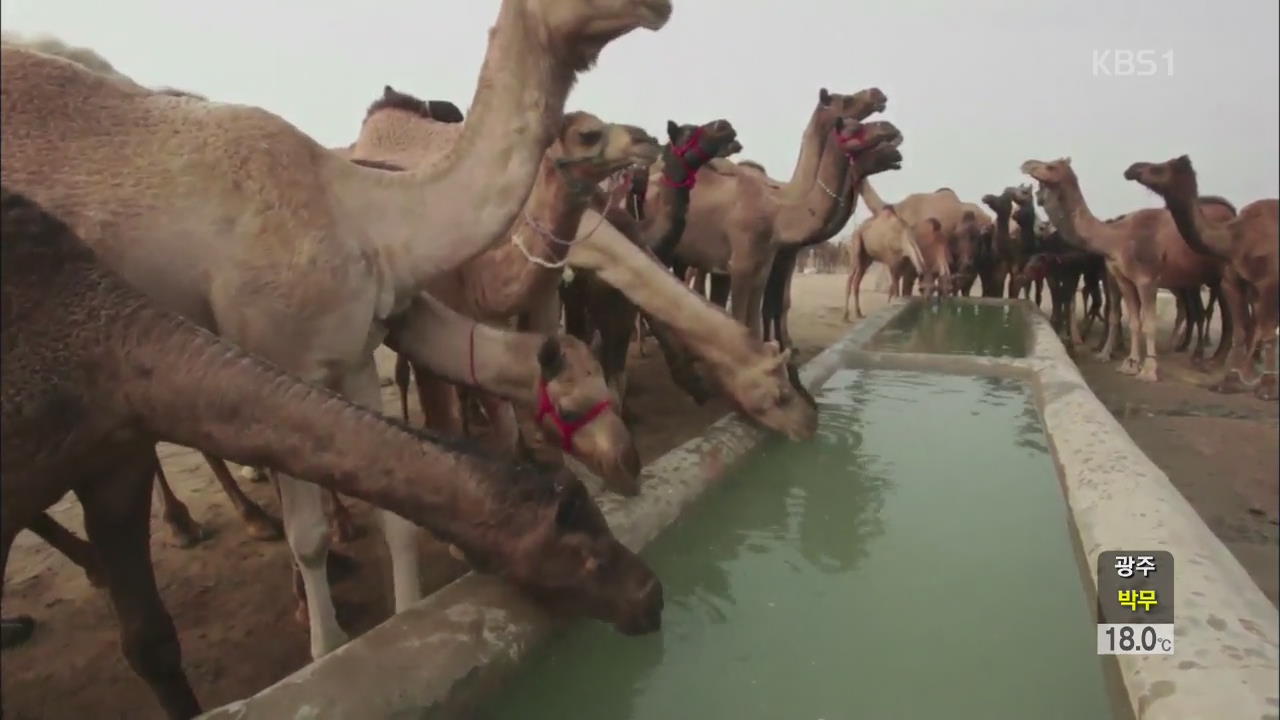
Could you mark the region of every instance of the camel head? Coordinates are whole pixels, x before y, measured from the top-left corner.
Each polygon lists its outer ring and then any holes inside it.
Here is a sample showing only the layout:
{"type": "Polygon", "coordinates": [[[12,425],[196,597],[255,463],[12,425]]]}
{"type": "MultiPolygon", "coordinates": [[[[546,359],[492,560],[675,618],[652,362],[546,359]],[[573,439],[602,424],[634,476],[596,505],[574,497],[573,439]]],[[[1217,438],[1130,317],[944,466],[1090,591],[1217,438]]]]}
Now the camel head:
{"type": "Polygon", "coordinates": [[[1138,162],[1131,165],[1124,173],[1124,179],[1137,182],[1163,197],[1195,198],[1198,194],[1195,171],[1188,156],[1182,155],[1162,163],[1138,162]]]}
{"type": "Polygon", "coordinates": [[[667,133],[669,141],[663,148],[663,181],[675,187],[693,188],[697,171],[712,159],[718,157],[726,157],[741,150],[743,146],[736,140],[736,130],[728,120],[719,119],[697,126],[690,124],[679,124],[669,119],[667,123],[667,133]]]}
{"type": "Polygon", "coordinates": [[[998,216],[1003,217],[1007,216],[1012,213],[1013,199],[1012,188],[1006,188],[1001,194],[997,195],[991,194],[987,194],[982,197],[982,202],[993,210],[998,216]]]}
{"type": "Polygon", "coordinates": [[[477,571],[499,574],[551,609],[567,615],[583,614],[613,624],[622,634],[635,635],[659,630],[663,605],[663,585],[645,563],[613,536],[607,521],[581,481],[568,468],[541,469],[532,464],[512,466],[489,482],[503,484],[484,493],[498,508],[485,508],[478,516],[500,515],[501,524],[476,530],[490,536],[488,543],[470,543],[467,538],[446,538],[458,548],[463,559],[477,571]]]}
{"type": "Polygon", "coordinates": [[[777,341],[763,342],[763,361],[743,367],[735,367],[724,389],[731,402],[746,416],[758,424],[782,434],[792,440],[810,439],[816,432],[818,419],[815,400],[801,382],[797,369],[791,361],[791,349],[782,350],[777,341]]]}
{"type": "Polygon", "coordinates": [[[1034,209],[1034,201],[1030,184],[1019,184],[1021,185],[1007,187],[1004,192],[1008,194],[1015,205],[1021,209],[1025,209],[1029,207],[1034,209]]]}
{"type": "Polygon", "coordinates": [[[860,121],[877,112],[883,112],[887,106],[887,96],[878,88],[872,87],[857,92],[851,95],[831,93],[825,88],[821,88],[819,92],[819,108],[829,112],[829,117],[833,122],[836,117],[843,117],[854,120],[860,121]]]}
{"type": "Polygon", "coordinates": [[[901,133],[890,121],[876,121],[867,123],[847,122],[838,118],[836,126],[837,137],[846,155],[862,177],[893,169],[901,169],[902,155],[898,149],[903,139],[901,133]]]}
{"type": "Polygon", "coordinates": [[[634,166],[647,167],[655,161],[660,151],[658,142],[638,127],[606,123],[590,113],[574,112],[564,116],[559,136],[546,155],[570,181],[570,185],[583,197],[590,195],[601,181],[634,166]]]}
{"type": "Polygon", "coordinates": [[[537,358],[541,374],[538,385],[539,406],[536,418],[539,431],[545,439],[578,458],[605,481],[606,486],[622,495],[635,495],[639,489],[638,480],[641,464],[634,440],[620,416],[618,400],[607,386],[602,369],[586,344],[570,335],[550,336],[539,349],[537,358]]]}
{"type": "Polygon", "coordinates": [[[1020,166],[1020,171],[1051,189],[1056,188],[1064,183],[1076,181],[1070,158],[1066,157],[1051,161],[1028,160],[1020,166]]]}
{"type": "Polygon", "coordinates": [[[948,240],[948,250],[951,262],[951,268],[957,283],[962,286],[968,283],[976,274],[982,242],[982,227],[973,211],[966,209],[948,240]]]}
{"type": "Polygon", "coordinates": [[[583,71],[591,67],[606,44],[640,27],[656,31],[665,26],[672,12],[671,0],[505,0],[504,4],[518,2],[525,7],[526,16],[533,22],[542,25],[544,36],[549,38],[552,52],[576,71],[583,71]]]}

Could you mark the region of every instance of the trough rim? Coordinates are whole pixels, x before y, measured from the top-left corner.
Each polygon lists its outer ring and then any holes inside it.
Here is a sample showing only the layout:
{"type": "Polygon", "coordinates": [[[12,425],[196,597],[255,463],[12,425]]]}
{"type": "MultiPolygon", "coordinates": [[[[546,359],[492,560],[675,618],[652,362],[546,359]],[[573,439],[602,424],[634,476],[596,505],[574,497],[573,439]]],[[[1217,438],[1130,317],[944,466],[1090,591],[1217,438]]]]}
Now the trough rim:
{"type": "MultiPolygon", "coordinates": [[[[1054,461],[1078,548],[1086,565],[1080,572],[1090,599],[1097,596],[1095,565],[1102,550],[1171,550],[1176,562],[1175,655],[1113,656],[1133,718],[1148,720],[1224,717],[1275,718],[1280,690],[1280,618],[1274,605],[1158,467],[1143,453],[1087,385],[1042,312],[1026,299],[958,298],[952,301],[1020,307],[1030,332],[1026,358],[869,351],[863,349],[884,326],[918,299],[900,298],[873,313],[800,369],[802,383],[815,394],[836,370],[844,368],[891,369],[1007,377],[1029,382],[1054,461]]],[[[468,573],[336,650],[249,697],[205,712],[207,720],[302,718],[446,718],[464,714],[483,693],[496,687],[560,624],[499,579],[468,573]]],[[[734,464],[765,439],[766,433],[731,413],[711,424],[705,432],[654,460],[642,473],[642,494],[631,499],[604,492],[596,497],[617,538],[638,552],[729,472],[734,464]]]]}

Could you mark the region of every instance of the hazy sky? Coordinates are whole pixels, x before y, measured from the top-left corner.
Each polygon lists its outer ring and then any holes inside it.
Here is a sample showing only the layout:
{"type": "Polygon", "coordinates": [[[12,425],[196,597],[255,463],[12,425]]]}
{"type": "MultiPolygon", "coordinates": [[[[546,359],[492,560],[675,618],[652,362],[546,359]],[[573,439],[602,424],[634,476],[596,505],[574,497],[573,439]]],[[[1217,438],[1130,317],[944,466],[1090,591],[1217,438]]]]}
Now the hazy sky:
{"type": "MultiPolygon", "coordinates": [[[[1022,160],[1070,155],[1094,212],[1104,217],[1161,201],[1120,175],[1130,162],[1190,154],[1200,174],[1202,192],[1223,194],[1238,203],[1279,195],[1280,113],[1277,0],[968,0],[677,0],[668,26],[657,33],[638,30],[609,46],[568,99],[567,109],[586,109],[608,120],[638,124],[658,136],[668,118],[693,123],[720,117],[732,120],[746,149],[740,157],[761,161],[775,177],[789,178],[801,133],[821,86],[842,93],[878,85],[890,98],[886,114],[904,132],[904,168],[878,176],[877,187],[887,199],[948,184],[968,201],[1022,180],[1017,169],[1022,160]],[[1146,77],[1095,77],[1092,54],[1105,50],[1150,50],[1158,74],[1146,77]]],[[[278,113],[327,146],[353,142],[365,108],[387,83],[423,98],[450,99],[467,110],[498,3],[494,0],[390,0],[376,1],[221,0],[209,4],[152,0],[3,0],[0,20],[7,31],[51,33],[70,43],[92,47],[139,83],[187,88],[216,100],[257,105],[278,113]]]]}

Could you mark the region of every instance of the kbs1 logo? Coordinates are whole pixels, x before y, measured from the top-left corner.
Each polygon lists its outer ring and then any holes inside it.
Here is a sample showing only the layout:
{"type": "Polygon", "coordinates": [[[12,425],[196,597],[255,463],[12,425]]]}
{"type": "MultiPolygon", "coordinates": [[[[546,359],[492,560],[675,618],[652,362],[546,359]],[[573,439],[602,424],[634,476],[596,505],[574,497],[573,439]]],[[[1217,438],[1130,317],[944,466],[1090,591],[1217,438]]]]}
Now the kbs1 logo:
{"type": "Polygon", "coordinates": [[[1174,73],[1174,54],[1172,50],[1160,51],[1152,49],[1093,49],[1092,54],[1092,74],[1096,77],[1150,77],[1162,75],[1171,77],[1174,73]]]}

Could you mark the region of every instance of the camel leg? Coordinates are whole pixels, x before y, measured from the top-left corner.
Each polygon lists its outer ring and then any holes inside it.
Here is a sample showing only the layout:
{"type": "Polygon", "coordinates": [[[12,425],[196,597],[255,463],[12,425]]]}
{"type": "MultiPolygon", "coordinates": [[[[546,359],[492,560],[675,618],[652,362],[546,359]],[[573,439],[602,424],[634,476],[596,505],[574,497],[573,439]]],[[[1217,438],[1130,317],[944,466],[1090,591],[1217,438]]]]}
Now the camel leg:
{"type": "Polygon", "coordinates": [[[1222,283],[1221,296],[1226,306],[1221,316],[1224,327],[1218,350],[1205,366],[1212,366],[1220,355],[1225,355],[1226,375],[1220,382],[1211,386],[1210,390],[1221,393],[1233,393],[1246,391],[1257,382],[1247,340],[1247,325],[1242,315],[1248,312],[1242,286],[1233,278],[1222,283]],[[1230,317],[1231,323],[1228,336],[1227,324],[1230,317]],[[1223,347],[1227,348],[1224,354],[1223,347]]]}
{"type": "Polygon", "coordinates": [[[1201,294],[1198,289],[1194,294],[1194,301],[1188,308],[1194,314],[1195,336],[1195,343],[1191,355],[1191,362],[1193,366],[1199,365],[1204,360],[1204,352],[1207,345],[1208,330],[1207,325],[1207,311],[1201,294]]]}
{"type": "Polygon", "coordinates": [[[1185,346],[1180,349],[1178,339],[1180,331],[1187,324],[1187,301],[1185,291],[1181,290],[1174,291],[1175,301],[1175,319],[1171,335],[1170,352],[1175,352],[1185,348],[1185,346]]]}
{"type": "MultiPolygon", "coordinates": [[[[1253,328],[1249,302],[1246,296],[1246,287],[1237,274],[1228,267],[1219,285],[1220,323],[1220,342],[1212,357],[1205,362],[1205,369],[1225,366],[1229,368],[1236,366],[1232,363],[1234,348],[1251,338],[1253,328]]],[[[1241,346],[1240,351],[1248,350],[1241,346]]]]}
{"type": "Polygon", "coordinates": [[[751,275],[740,271],[731,276],[730,299],[730,312],[733,318],[748,328],[752,337],[758,339],[762,338],[762,330],[760,320],[760,308],[757,304],[752,310],[752,300],[755,295],[751,275]]]}
{"type": "Polygon", "coordinates": [[[708,273],[708,278],[711,302],[722,308],[726,308],[731,293],[732,281],[730,276],[713,273],[708,273]]]}
{"type": "Polygon", "coordinates": [[[1135,375],[1141,370],[1142,334],[1141,299],[1136,285],[1127,279],[1118,277],[1116,281],[1120,291],[1124,312],[1128,314],[1131,338],[1129,355],[1116,370],[1124,374],[1135,375]]]}
{"type": "Polygon", "coordinates": [[[643,316],[636,312],[634,320],[634,334],[636,341],[638,353],[641,358],[647,357],[644,342],[646,336],[644,326],[643,316]]]}
{"type": "Polygon", "coordinates": [[[212,534],[208,529],[194,521],[186,505],[177,498],[168,482],[158,457],[153,449],[153,455],[155,466],[155,490],[162,509],[161,517],[168,528],[176,546],[183,548],[189,548],[209,538],[212,534]]]}
{"type": "Polygon", "coordinates": [[[1076,313],[1076,295],[1075,288],[1079,277],[1071,277],[1062,293],[1065,297],[1066,301],[1065,313],[1069,338],[1074,346],[1083,346],[1084,342],[1082,335],[1079,318],[1076,313]]]}
{"type": "Polygon", "coordinates": [[[120,627],[122,651],[129,665],[148,684],[169,718],[190,718],[200,713],[200,707],[182,668],[180,644],[172,619],[164,606],[156,584],[150,553],[150,487],[156,468],[154,449],[139,447],[135,456],[109,476],[85,484],[75,491],[83,507],[86,531],[96,550],[106,575],[109,593],[120,627]]]}
{"type": "Polygon", "coordinates": [[[91,585],[95,587],[106,587],[105,574],[91,544],[70,531],[46,513],[41,513],[27,525],[27,529],[34,533],[84,571],[91,585]]]}
{"type": "Polygon", "coordinates": [[[860,306],[860,285],[870,262],[866,260],[860,254],[854,257],[846,285],[845,306],[843,318],[845,322],[850,322],[849,307],[850,295],[853,299],[856,317],[860,319],[865,317],[860,306]]]}
{"type": "MultiPolygon", "coordinates": [[[[1156,309],[1157,284],[1149,280],[1137,286],[1139,297],[1139,308],[1141,315],[1138,325],[1141,329],[1142,334],[1133,336],[1130,343],[1136,347],[1145,339],[1145,357],[1142,361],[1140,369],[1136,376],[1138,380],[1149,382],[1158,382],[1158,374],[1156,343],[1157,316],[1156,309]]],[[[1135,354],[1131,351],[1130,358],[1135,354]]]]}
{"type": "Polygon", "coordinates": [[[222,459],[202,452],[203,456],[233,507],[245,524],[250,537],[262,541],[275,541],[283,538],[283,525],[280,520],[268,513],[246,495],[235,481],[222,459]]]}
{"type": "Polygon", "coordinates": [[[1119,281],[1108,271],[1104,274],[1103,281],[1105,300],[1104,314],[1105,318],[1105,329],[1103,341],[1096,354],[1096,359],[1106,362],[1111,360],[1119,341],[1122,305],[1119,281]]]}
{"type": "Polygon", "coordinates": [[[409,422],[408,397],[408,393],[410,384],[411,370],[410,362],[407,357],[401,354],[397,353],[394,371],[394,378],[398,391],[403,420],[407,423],[409,422]]]}
{"type": "Polygon", "coordinates": [[[1258,352],[1262,355],[1263,370],[1255,395],[1260,400],[1273,401],[1280,399],[1280,387],[1278,383],[1280,369],[1277,365],[1277,317],[1278,309],[1274,303],[1261,298],[1275,298],[1278,292],[1274,282],[1258,289],[1259,301],[1256,306],[1258,310],[1253,336],[1257,339],[1258,352]]]}

